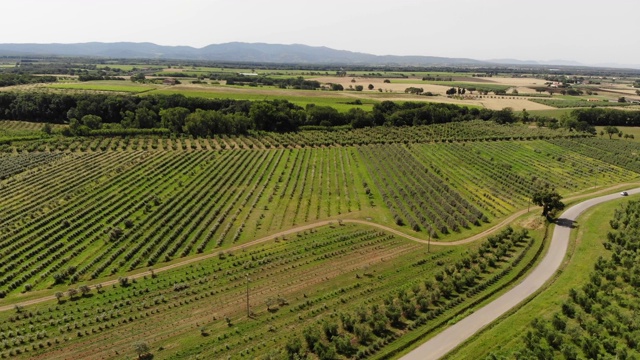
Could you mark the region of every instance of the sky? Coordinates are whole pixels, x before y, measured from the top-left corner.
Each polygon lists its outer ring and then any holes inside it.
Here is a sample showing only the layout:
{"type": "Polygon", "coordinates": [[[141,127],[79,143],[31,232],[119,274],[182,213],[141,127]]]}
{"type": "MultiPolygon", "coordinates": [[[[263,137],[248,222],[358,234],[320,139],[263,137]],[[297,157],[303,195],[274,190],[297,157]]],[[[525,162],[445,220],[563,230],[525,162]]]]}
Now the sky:
{"type": "Polygon", "coordinates": [[[640,0],[418,0],[73,0],[1,0],[0,11],[5,15],[0,23],[0,43],[72,43],[98,41],[103,42],[150,42],[162,45],[186,45],[196,47],[235,41],[281,44],[301,44],[382,55],[418,55],[471,58],[475,59],[569,60],[591,65],[616,63],[640,65],[640,0]]]}

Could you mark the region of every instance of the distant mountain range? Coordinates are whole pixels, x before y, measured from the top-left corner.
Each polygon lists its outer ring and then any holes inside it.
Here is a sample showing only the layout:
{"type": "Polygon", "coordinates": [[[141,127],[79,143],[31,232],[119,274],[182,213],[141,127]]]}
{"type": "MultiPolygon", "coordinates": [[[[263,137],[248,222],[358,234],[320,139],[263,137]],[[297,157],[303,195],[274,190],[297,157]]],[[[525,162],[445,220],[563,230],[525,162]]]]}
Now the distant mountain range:
{"type": "Polygon", "coordinates": [[[0,56],[49,56],[115,58],[120,59],[167,59],[267,63],[358,65],[434,66],[484,66],[513,64],[514,65],[532,65],[585,66],[577,62],[557,60],[546,62],[500,59],[483,61],[465,58],[456,58],[425,56],[411,56],[377,55],[296,44],[290,45],[235,42],[211,45],[200,48],[185,46],[164,46],[151,43],[141,43],[123,42],[111,43],[91,42],[89,43],[61,44],[0,44],[0,56]]]}

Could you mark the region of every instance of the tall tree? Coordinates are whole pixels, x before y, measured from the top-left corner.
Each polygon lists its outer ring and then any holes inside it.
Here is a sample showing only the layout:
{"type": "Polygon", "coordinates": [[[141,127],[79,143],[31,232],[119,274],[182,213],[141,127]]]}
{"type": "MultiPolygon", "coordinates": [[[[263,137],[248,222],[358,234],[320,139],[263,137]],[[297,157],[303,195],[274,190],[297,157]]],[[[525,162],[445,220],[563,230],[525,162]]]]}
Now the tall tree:
{"type": "Polygon", "coordinates": [[[535,191],[532,196],[532,202],[538,206],[542,206],[543,210],[542,215],[549,219],[553,218],[556,214],[560,210],[564,209],[565,205],[561,200],[563,198],[555,190],[549,187],[543,187],[545,188],[540,188],[535,191]]]}
{"type": "Polygon", "coordinates": [[[81,119],[82,124],[93,130],[100,129],[102,126],[102,119],[100,116],[92,115],[84,115],[81,119]]]}
{"type": "Polygon", "coordinates": [[[516,120],[516,118],[511,107],[506,107],[501,110],[497,111],[494,112],[492,118],[495,122],[499,124],[503,124],[514,123],[516,120]]]}
{"type": "Polygon", "coordinates": [[[606,126],[604,129],[604,131],[608,134],[610,139],[611,139],[614,134],[619,134],[620,132],[618,128],[614,126],[606,126]]]}
{"type": "Polygon", "coordinates": [[[171,132],[178,133],[182,132],[182,129],[185,123],[185,119],[190,113],[189,109],[182,107],[175,107],[173,108],[164,109],[159,112],[161,123],[161,127],[169,129],[171,132]]]}

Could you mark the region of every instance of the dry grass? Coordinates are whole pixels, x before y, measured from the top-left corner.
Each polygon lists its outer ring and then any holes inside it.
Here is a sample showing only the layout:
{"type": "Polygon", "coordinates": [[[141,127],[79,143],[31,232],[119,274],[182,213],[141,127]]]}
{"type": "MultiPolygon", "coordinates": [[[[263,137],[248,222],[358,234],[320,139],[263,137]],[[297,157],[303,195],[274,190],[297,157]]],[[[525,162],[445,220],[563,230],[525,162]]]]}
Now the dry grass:
{"type": "Polygon", "coordinates": [[[489,109],[498,110],[506,107],[510,107],[516,111],[519,111],[523,109],[532,110],[546,110],[555,109],[555,108],[545,105],[533,102],[528,100],[524,98],[511,97],[507,96],[508,97],[486,98],[480,99],[480,104],[489,109]]]}
{"type": "Polygon", "coordinates": [[[341,84],[346,90],[351,86],[362,85],[364,88],[363,92],[374,92],[378,93],[380,88],[385,92],[389,91],[394,92],[400,92],[404,93],[405,89],[409,87],[414,87],[423,88],[425,92],[431,92],[435,94],[445,94],[446,90],[450,88],[450,86],[446,86],[429,84],[421,84],[417,79],[415,84],[402,83],[394,82],[394,79],[390,79],[391,83],[384,83],[384,78],[368,78],[358,77],[354,78],[350,77],[318,77],[309,80],[312,80],[318,81],[323,84],[327,84],[331,83],[336,84],[341,84]],[[374,86],[374,90],[368,90],[368,85],[370,84],[374,86]],[[357,80],[354,82],[350,81],[353,79],[357,80]]]}
{"type": "Polygon", "coordinates": [[[493,77],[488,79],[497,84],[510,85],[514,86],[529,87],[533,86],[535,87],[540,86],[544,86],[546,80],[542,79],[532,78],[517,78],[497,77],[493,77]]]}

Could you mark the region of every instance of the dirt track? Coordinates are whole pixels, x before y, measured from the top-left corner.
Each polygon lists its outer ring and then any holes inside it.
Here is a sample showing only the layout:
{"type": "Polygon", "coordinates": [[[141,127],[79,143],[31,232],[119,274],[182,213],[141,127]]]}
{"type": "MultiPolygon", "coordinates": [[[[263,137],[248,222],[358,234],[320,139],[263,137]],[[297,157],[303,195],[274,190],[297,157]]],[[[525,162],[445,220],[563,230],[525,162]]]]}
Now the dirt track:
{"type": "MultiPolygon", "coordinates": [[[[315,228],[332,224],[337,224],[339,220],[324,220],[289,229],[242,244],[234,247],[187,259],[176,263],[153,269],[153,273],[159,273],[208,259],[218,256],[222,252],[233,252],[272,240],[278,237],[297,233],[315,228]]],[[[431,245],[438,246],[454,246],[464,244],[478,240],[493,233],[512,222],[517,218],[528,211],[524,209],[515,213],[498,224],[480,233],[459,241],[449,242],[430,241],[431,245]]],[[[345,223],[356,223],[378,228],[409,240],[425,244],[429,242],[427,241],[404,233],[395,229],[379,224],[363,220],[349,219],[340,220],[345,223]]],[[[16,301],[7,305],[0,306],[0,312],[14,309],[15,305],[26,306],[37,304],[44,302],[56,300],[55,295],[51,295],[24,301],[16,301]]],[[[594,193],[582,195],[565,199],[566,200],[571,200],[592,195],[611,191],[618,188],[633,185],[631,184],[620,184],[613,187],[601,190],[594,193]]],[[[129,279],[134,279],[141,278],[145,276],[151,276],[151,271],[145,271],[128,276],[129,279]]],[[[100,283],[103,287],[112,286],[118,283],[117,279],[100,283]]],[[[532,207],[530,211],[537,211],[538,207],[532,207]]],[[[89,287],[94,289],[97,283],[89,287]]]]}

